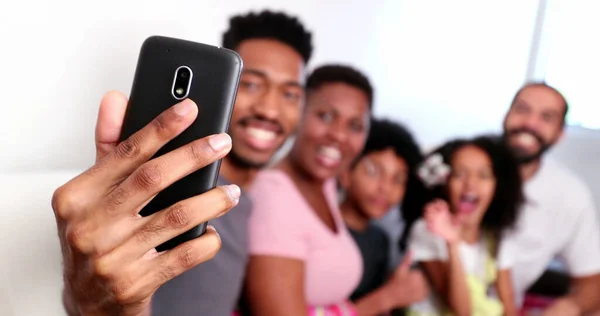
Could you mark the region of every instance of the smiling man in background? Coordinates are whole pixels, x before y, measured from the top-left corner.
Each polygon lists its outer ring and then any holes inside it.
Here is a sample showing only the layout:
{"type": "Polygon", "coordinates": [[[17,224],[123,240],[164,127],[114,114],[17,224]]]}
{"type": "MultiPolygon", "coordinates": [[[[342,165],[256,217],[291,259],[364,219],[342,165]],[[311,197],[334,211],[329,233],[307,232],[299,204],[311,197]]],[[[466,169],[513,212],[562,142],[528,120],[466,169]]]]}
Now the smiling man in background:
{"type": "MultiPolygon", "coordinates": [[[[234,183],[244,188],[250,184],[255,174],[266,165],[295,129],[300,117],[304,99],[305,67],[312,54],[312,36],[297,19],[281,13],[264,11],[257,14],[238,15],[231,18],[229,28],[224,34],[222,46],[237,51],[243,59],[244,66],[229,131],[232,139],[232,151],[222,162],[218,185],[234,183]]],[[[217,230],[222,238],[222,249],[213,259],[185,273],[162,286],[153,297],[152,315],[230,315],[236,307],[242,288],[248,255],[247,242],[248,219],[251,211],[251,201],[243,194],[234,211],[210,222],[217,230]]]]}
{"type": "Polygon", "coordinates": [[[544,83],[528,83],[518,91],[504,120],[504,141],[516,156],[520,164],[526,198],[526,202],[516,228],[503,242],[500,252],[499,264],[500,268],[511,268],[517,303],[522,302],[525,291],[540,277],[553,259],[559,257],[564,260],[571,282],[571,291],[558,299],[545,311],[544,315],[561,316],[581,315],[600,307],[600,234],[596,209],[589,187],[570,170],[545,156],[546,152],[560,140],[564,133],[568,105],[565,97],[554,88],[544,83]]]}

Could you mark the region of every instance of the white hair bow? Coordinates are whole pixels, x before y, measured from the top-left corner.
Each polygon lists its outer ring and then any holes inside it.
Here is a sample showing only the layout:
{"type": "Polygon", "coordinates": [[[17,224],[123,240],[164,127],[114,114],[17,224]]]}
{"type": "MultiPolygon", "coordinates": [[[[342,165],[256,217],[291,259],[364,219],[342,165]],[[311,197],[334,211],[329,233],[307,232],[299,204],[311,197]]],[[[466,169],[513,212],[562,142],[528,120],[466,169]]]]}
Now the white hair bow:
{"type": "Polygon", "coordinates": [[[430,156],[421,164],[418,170],[418,175],[425,185],[430,188],[436,186],[445,184],[447,178],[451,171],[450,166],[444,163],[442,155],[438,153],[430,156]]]}

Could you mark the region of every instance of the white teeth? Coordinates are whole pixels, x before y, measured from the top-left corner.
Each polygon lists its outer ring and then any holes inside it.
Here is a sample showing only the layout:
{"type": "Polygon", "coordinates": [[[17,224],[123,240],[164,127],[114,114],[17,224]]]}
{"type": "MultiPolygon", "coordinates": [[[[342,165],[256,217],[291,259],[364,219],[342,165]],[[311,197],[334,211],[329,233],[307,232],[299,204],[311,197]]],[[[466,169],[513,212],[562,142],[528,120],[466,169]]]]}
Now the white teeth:
{"type": "Polygon", "coordinates": [[[334,147],[329,146],[319,147],[318,153],[322,155],[329,159],[334,160],[340,160],[342,156],[341,151],[338,149],[334,147]]]}
{"type": "Polygon", "coordinates": [[[275,139],[277,135],[274,132],[258,128],[248,127],[246,130],[248,134],[252,137],[260,140],[269,141],[275,139]]]}
{"type": "Polygon", "coordinates": [[[464,194],[462,199],[465,201],[470,202],[475,202],[477,199],[477,195],[474,193],[466,193],[468,194],[464,194]]]}
{"type": "Polygon", "coordinates": [[[532,145],[536,143],[537,141],[537,139],[532,135],[528,133],[521,133],[517,136],[517,140],[521,143],[525,145],[532,145]]]}

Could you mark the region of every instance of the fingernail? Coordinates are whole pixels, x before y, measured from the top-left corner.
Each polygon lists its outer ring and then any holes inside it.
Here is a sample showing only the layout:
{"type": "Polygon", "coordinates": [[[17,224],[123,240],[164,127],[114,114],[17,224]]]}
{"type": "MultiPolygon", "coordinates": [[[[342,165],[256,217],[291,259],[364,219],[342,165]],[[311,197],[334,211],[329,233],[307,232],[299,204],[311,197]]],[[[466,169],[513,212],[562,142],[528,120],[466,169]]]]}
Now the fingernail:
{"type": "Polygon", "coordinates": [[[221,211],[220,213],[216,215],[217,218],[222,216],[226,214],[234,207],[239,203],[239,198],[241,194],[241,192],[240,188],[236,185],[228,185],[223,187],[227,192],[232,203],[231,207],[221,211]]]}
{"type": "Polygon", "coordinates": [[[238,202],[241,194],[241,189],[236,185],[229,185],[226,187],[229,193],[231,200],[235,202],[236,203],[238,202]]]}
{"type": "Polygon", "coordinates": [[[188,114],[192,109],[194,105],[193,101],[186,99],[176,104],[173,109],[176,114],[180,116],[184,116],[188,114]]]}
{"type": "Polygon", "coordinates": [[[208,139],[208,142],[212,149],[217,152],[221,151],[228,147],[231,143],[231,139],[229,135],[227,134],[219,134],[213,136],[208,139]]]}

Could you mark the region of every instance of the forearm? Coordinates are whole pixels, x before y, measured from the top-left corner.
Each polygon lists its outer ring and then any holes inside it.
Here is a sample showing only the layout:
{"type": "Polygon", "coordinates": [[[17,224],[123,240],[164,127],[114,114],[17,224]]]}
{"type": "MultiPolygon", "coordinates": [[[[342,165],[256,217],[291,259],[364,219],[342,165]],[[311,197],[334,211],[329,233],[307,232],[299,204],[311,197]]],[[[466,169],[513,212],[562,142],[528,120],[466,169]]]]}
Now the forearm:
{"type": "Polygon", "coordinates": [[[578,308],[581,314],[588,313],[597,310],[600,306],[599,285],[594,282],[585,282],[576,286],[573,292],[569,294],[562,298],[570,301],[574,303],[578,308]]]}
{"type": "Polygon", "coordinates": [[[496,287],[499,297],[499,298],[503,305],[504,311],[504,316],[514,316],[518,315],[518,310],[515,304],[514,299],[514,294],[510,271],[509,269],[503,269],[498,271],[498,274],[496,282],[496,287]]]}
{"type": "Polygon", "coordinates": [[[468,286],[461,259],[460,258],[458,242],[448,243],[448,251],[449,257],[447,265],[447,280],[446,287],[447,295],[446,295],[448,303],[456,315],[463,315],[468,316],[471,314],[470,297],[468,286]]]}
{"type": "Polygon", "coordinates": [[[512,305],[505,304],[503,301],[503,306],[504,310],[503,315],[506,316],[516,316],[520,314],[518,314],[518,310],[514,304],[512,305]]]}
{"type": "Polygon", "coordinates": [[[385,286],[383,286],[378,289],[372,292],[358,300],[354,304],[358,316],[366,316],[379,315],[383,313],[388,312],[394,308],[393,300],[389,294],[389,289],[385,286]]]}
{"type": "Polygon", "coordinates": [[[503,305],[504,312],[503,313],[504,316],[517,316],[518,314],[518,310],[516,306],[512,297],[507,297],[502,295],[502,292],[500,295],[500,299],[503,305]]]}
{"type": "Polygon", "coordinates": [[[506,316],[519,316],[517,308],[514,306],[506,306],[505,304],[503,315],[506,316]]]}

